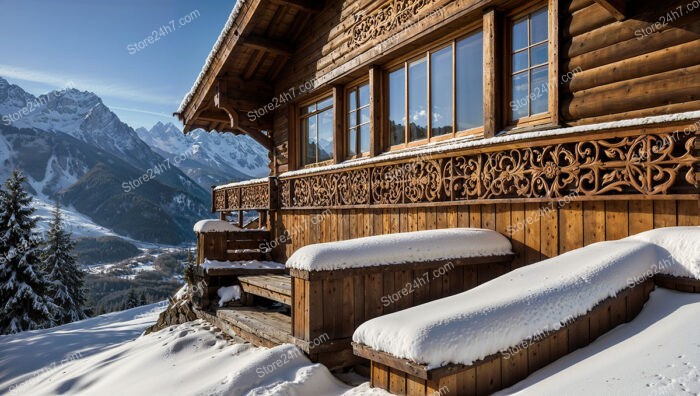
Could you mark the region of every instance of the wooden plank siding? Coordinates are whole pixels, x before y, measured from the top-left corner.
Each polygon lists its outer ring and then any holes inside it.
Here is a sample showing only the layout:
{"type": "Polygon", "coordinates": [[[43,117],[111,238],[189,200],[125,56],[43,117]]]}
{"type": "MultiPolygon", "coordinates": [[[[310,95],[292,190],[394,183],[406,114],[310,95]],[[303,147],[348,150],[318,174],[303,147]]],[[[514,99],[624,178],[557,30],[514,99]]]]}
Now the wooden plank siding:
{"type": "Polygon", "coordinates": [[[573,202],[558,204],[532,203],[456,205],[436,207],[420,207],[405,209],[341,209],[329,210],[321,218],[318,211],[294,210],[281,212],[282,222],[289,229],[297,226],[299,237],[292,239],[284,249],[277,249],[277,259],[283,262],[292,253],[309,243],[303,234],[316,234],[310,225],[313,217],[322,219],[317,227],[331,229],[328,233],[319,232],[316,242],[330,242],[348,239],[351,234],[358,237],[367,235],[365,229],[372,224],[371,235],[378,235],[409,231],[427,230],[457,226],[494,229],[509,237],[516,253],[513,265],[517,267],[534,263],[599,241],[620,239],[630,235],[656,228],[680,225],[700,225],[697,202],[691,201],[657,200],[633,200],[629,201],[599,201],[573,202]],[[344,233],[336,232],[335,224],[346,226],[344,233]]]}

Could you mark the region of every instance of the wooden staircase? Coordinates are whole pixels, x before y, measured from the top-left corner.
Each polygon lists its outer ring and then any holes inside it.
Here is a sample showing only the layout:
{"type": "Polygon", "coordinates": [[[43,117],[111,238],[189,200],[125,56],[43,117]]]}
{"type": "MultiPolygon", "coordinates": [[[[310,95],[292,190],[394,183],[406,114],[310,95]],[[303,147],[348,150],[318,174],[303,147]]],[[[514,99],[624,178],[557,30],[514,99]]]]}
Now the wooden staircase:
{"type": "Polygon", "coordinates": [[[263,275],[239,276],[238,279],[244,293],[254,296],[258,296],[287,305],[291,305],[292,301],[291,277],[288,275],[267,274],[263,275]]]}

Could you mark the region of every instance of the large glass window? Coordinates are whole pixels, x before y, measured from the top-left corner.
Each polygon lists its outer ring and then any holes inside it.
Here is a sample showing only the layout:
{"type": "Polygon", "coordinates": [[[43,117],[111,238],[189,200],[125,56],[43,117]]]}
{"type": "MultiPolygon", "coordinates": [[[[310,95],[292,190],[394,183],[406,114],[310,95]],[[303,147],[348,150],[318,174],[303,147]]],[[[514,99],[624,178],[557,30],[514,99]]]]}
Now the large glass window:
{"type": "Polygon", "coordinates": [[[456,42],[456,113],[457,131],[463,131],[483,126],[483,33],[479,32],[474,34],[456,42]]]}
{"type": "Polygon", "coordinates": [[[302,152],[302,157],[303,165],[313,164],[333,159],[333,98],[329,97],[322,100],[302,107],[300,116],[301,122],[302,152]]]}
{"type": "Polygon", "coordinates": [[[511,120],[514,121],[534,115],[547,112],[549,104],[548,94],[550,87],[548,83],[548,13],[546,7],[514,21],[511,30],[511,99],[510,103],[511,113],[511,120]]]}
{"type": "Polygon", "coordinates": [[[427,80],[427,62],[425,58],[424,58],[408,64],[408,94],[409,136],[411,142],[427,138],[427,80]]]}
{"type": "Polygon", "coordinates": [[[366,83],[355,88],[351,89],[347,92],[348,109],[347,120],[347,139],[346,137],[347,156],[351,157],[364,154],[369,152],[370,142],[370,103],[369,84],[366,83]]]}
{"type": "Polygon", "coordinates": [[[403,144],[406,142],[405,130],[406,128],[405,81],[405,69],[401,68],[390,73],[388,77],[389,87],[389,128],[391,146],[403,144]]]}
{"type": "Polygon", "coordinates": [[[430,81],[431,93],[430,91],[431,105],[430,111],[431,117],[431,136],[439,136],[449,134],[453,132],[453,99],[451,94],[453,85],[453,68],[452,64],[453,54],[452,45],[430,54],[430,81]]]}
{"type": "Polygon", "coordinates": [[[389,119],[389,131],[391,146],[399,146],[419,141],[428,141],[434,138],[455,136],[459,132],[473,130],[483,125],[483,34],[479,32],[451,42],[446,46],[428,51],[423,56],[409,61],[388,73],[389,119]]]}

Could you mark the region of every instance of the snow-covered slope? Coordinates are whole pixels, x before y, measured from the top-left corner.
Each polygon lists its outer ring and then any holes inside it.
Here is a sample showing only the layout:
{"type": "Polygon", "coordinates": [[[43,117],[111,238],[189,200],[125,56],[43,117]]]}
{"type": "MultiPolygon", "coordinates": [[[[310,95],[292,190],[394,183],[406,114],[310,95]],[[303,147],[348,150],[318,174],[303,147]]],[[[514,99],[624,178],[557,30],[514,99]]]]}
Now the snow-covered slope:
{"type": "Polygon", "coordinates": [[[206,188],[226,182],[250,179],[254,177],[267,176],[269,172],[267,151],[259,144],[252,139],[245,135],[236,136],[230,133],[206,132],[200,129],[191,132],[186,135],[177,127],[171,123],[164,124],[159,122],[149,130],[142,128],[135,129],[139,137],[155,151],[166,157],[184,156],[186,160],[177,164],[186,174],[206,188]]]}
{"type": "Polygon", "coordinates": [[[386,395],[383,391],[369,390],[367,383],[355,389],[344,384],[332,376],[325,366],[311,363],[296,346],[286,344],[270,349],[226,339],[219,331],[202,321],[192,322],[140,337],[142,331],[156,320],[156,314],[163,305],[153,305],[101,316],[52,329],[0,337],[0,392],[9,394],[46,395],[66,394],[97,395],[341,395],[367,394],[386,395]]]}

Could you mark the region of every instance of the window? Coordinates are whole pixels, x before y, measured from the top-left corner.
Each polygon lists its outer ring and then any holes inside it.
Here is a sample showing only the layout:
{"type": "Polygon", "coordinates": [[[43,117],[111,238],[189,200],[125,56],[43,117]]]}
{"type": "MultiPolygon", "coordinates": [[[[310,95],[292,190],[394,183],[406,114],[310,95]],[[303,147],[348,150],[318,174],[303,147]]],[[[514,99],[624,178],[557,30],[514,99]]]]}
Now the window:
{"type": "Polygon", "coordinates": [[[511,44],[510,53],[511,87],[510,118],[513,122],[527,118],[538,114],[547,113],[549,108],[548,59],[548,11],[546,7],[514,21],[511,28],[511,44]]]}
{"type": "Polygon", "coordinates": [[[318,163],[333,159],[334,140],[333,139],[333,97],[328,97],[314,103],[301,107],[300,117],[301,125],[302,155],[302,164],[306,165],[318,163]]]}
{"type": "Polygon", "coordinates": [[[391,146],[403,146],[417,144],[417,142],[454,137],[461,132],[473,132],[483,125],[483,35],[481,31],[431,50],[418,57],[405,62],[388,73],[388,123],[389,139],[391,146]]]}
{"type": "Polygon", "coordinates": [[[388,78],[389,86],[389,125],[390,141],[392,146],[403,144],[407,141],[405,136],[406,124],[405,87],[405,70],[402,68],[390,73],[388,78]]]}
{"type": "Polygon", "coordinates": [[[348,157],[360,156],[370,152],[370,103],[369,84],[367,83],[351,89],[347,92],[347,121],[346,125],[347,131],[346,144],[348,157]]]}
{"type": "Polygon", "coordinates": [[[457,131],[463,131],[473,129],[483,125],[484,118],[483,113],[483,33],[479,32],[456,42],[456,113],[457,131]]]}

